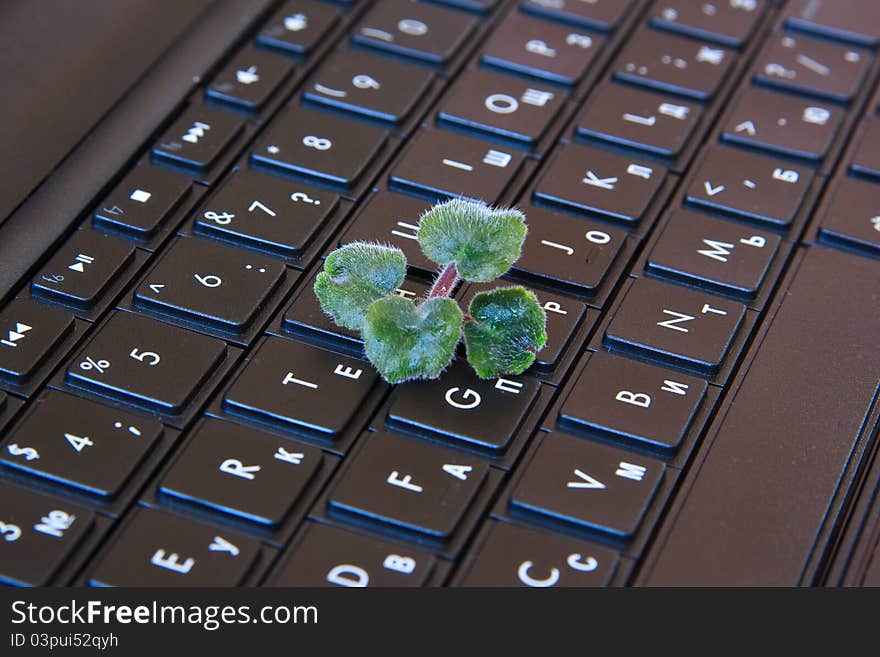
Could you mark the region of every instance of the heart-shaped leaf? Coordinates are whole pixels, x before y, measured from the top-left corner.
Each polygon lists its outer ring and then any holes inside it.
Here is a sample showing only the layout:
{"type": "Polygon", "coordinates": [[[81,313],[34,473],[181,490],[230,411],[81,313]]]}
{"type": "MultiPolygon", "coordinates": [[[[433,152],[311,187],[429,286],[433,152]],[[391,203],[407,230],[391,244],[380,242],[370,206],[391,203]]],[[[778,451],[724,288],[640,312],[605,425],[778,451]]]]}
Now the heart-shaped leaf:
{"type": "Polygon", "coordinates": [[[384,378],[390,383],[397,383],[411,379],[424,378],[436,378],[450,364],[461,334],[462,313],[456,302],[448,298],[439,297],[428,299],[418,305],[407,299],[397,296],[390,296],[374,302],[368,310],[363,329],[363,335],[366,355],[384,378]]]}
{"type": "Polygon", "coordinates": [[[471,319],[464,324],[464,336],[468,360],[480,377],[485,378],[519,374],[526,370],[535,360],[535,354],[547,343],[546,314],[533,293],[520,286],[515,286],[477,293],[471,301],[469,311],[471,319]]]}
{"type": "Polygon", "coordinates": [[[519,257],[527,231],[523,213],[515,209],[494,209],[486,204],[462,199],[454,199],[432,207],[421,217],[418,238],[423,251],[429,259],[444,266],[454,262],[459,275],[465,280],[475,282],[486,282],[494,280],[504,274],[519,257]]]}
{"type": "Polygon", "coordinates": [[[406,258],[399,248],[375,244],[358,242],[349,244],[332,252],[325,260],[324,269],[316,278],[314,289],[324,311],[331,316],[338,325],[355,330],[362,329],[367,311],[375,301],[391,294],[402,285],[406,272],[406,258]]]}

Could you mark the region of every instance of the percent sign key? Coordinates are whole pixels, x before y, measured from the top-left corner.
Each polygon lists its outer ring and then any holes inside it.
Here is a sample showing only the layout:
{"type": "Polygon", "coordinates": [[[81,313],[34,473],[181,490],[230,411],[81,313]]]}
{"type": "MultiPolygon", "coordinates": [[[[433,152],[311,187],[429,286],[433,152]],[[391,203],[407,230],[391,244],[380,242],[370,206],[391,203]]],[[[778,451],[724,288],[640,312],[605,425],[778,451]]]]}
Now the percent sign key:
{"type": "Polygon", "coordinates": [[[84,360],[78,364],[81,370],[89,372],[94,370],[95,373],[104,374],[111,364],[109,360],[103,359],[96,360],[89,356],[86,356],[84,360]]]}

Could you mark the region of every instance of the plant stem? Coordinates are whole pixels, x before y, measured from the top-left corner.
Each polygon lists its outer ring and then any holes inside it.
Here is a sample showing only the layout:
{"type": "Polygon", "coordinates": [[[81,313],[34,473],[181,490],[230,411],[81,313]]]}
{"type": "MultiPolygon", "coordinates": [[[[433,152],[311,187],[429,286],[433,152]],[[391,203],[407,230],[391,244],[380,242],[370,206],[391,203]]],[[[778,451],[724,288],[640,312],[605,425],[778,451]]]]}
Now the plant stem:
{"type": "Polygon", "coordinates": [[[458,272],[454,262],[445,266],[438,276],[428,294],[426,298],[443,297],[449,297],[459,279],[458,272]]]}

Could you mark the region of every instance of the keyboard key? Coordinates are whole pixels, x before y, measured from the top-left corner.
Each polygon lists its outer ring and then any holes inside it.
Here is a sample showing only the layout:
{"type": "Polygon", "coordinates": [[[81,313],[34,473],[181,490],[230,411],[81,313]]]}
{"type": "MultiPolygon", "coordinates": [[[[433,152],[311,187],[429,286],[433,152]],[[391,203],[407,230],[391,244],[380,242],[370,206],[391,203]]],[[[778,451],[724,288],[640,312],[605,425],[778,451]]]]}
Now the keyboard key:
{"type": "Polygon", "coordinates": [[[591,355],[587,364],[568,394],[559,412],[558,421],[564,426],[620,436],[666,449],[676,449],[688,432],[708,388],[707,382],[700,379],[603,352],[598,352],[591,355]]]}
{"type": "Polygon", "coordinates": [[[823,41],[786,35],[777,37],[766,46],[758,60],[756,80],[766,85],[822,97],[846,103],[857,94],[871,63],[871,57],[866,53],[823,41]]]}
{"type": "Polygon", "coordinates": [[[27,379],[73,329],[74,322],[72,314],[37,302],[28,298],[19,298],[8,304],[0,314],[0,375],[4,375],[20,381],[27,379]]]}
{"type": "Polygon", "coordinates": [[[705,40],[713,41],[733,47],[740,47],[749,39],[765,8],[763,0],[724,0],[712,3],[697,3],[686,0],[666,0],[655,4],[651,19],[652,25],[705,40]]]}
{"type": "Polygon", "coordinates": [[[470,505],[488,473],[488,465],[473,457],[419,441],[384,433],[369,433],[362,437],[362,446],[337,484],[330,492],[327,504],[331,511],[341,511],[367,519],[441,538],[450,537],[470,505]]]}
{"type": "Polygon", "coordinates": [[[791,27],[821,36],[850,42],[875,48],[880,42],[880,6],[870,2],[866,3],[862,0],[834,0],[834,2],[817,2],[813,0],[794,0],[785,8],[786,24],[791,27]]]}
{"type": "Polygon", "coordinates": [[[581,79],[604,44],[604,36],[588,34],[581,30],[551,22],[542,21],[517,12],[511,12],[491,35],[482,53],[482,62],[487,64],[534,77],[572,86],[581,79]]]}
{"type": "Polygon", "coordinates": [[[496,204],[524,160],[524,155],[502,146],[494,147],[483,141],[435,129],[427,129],[414,136],[407,149],[391,171],[389,178],[391,186],[437,197],[453,197],[460,196],[496,204]]]}
{"type": "Polygon", "coordinates": [[[820,101],[812,101],[759,88],[749,88],[738,100],[724,130],[723,137],[727,141],[784,154],[819,161],[825,156],[844,116],[844,110],[820,101]]]}
{"type": "Polygon", "coordinates": [[[542,201],[633,224],[641,219],[661,185],[666,172],[664,167],[654,164],[648,165],[631,157],[574,144],[567,144],[557,149],[535,186],[534,197],[542,201]]]}
{"type": "Polygon", "coordinates": [[[255,110],[262,107],[285,79],[290,75],[294,68],[293,64],[283,57],[249,46],[240,51],[214,79],[206,90],[206,96],[210,99],[228,103],[250,110],[255,110]]]}
{"type": "Polygon", "coordinates": [[[53,256],[32,281],[31,288],[33,294],[44,296],[82,308],[92,307],[107,289],[113,284],[124,267],[130,263],[134,255],[134,248],[126,243],[91,229],[84,229],[74,233],[53,256]]]}
{"type": "Polygon", "coordinates": [[[687,203],[783,227],[789,226],[800,208],[813,176],[809,169],[731,148],[717,147],[711,149],[701,163],[687,191],[687,203]]]}
{"type": "Polygon", "coordinates": [[[224,587],[241,585],[262,550],[257,541],[240,534],[161,511],[137,507],[132,513],[110,547],[100,558],[88,579],[89,586],[157,587],[180,586],[203,587],[224,587]]]}
{"type": "Polygon", "coordinates": [[[359,410],[378,379],[376,372],[366,361],[346,356],[291,340],[269,337],[257,350],[226,393],[223,401],[228,410],[255,416],[264,420],[293,426],[333,437],[341,433],[359,410]]]}
{"type": "Polygon", "coordinates": [[[880,187],[860,180],[843,177],[838,180],[830,195],[831,200],[824,210],[819,229],[821,237],[828,242],[837,243],[852,247],[866,249],[876,254],[880,253],[880,197],[880,187]]]}
{"type": "Polygon", "coordinates": [[[619,556],[613,551],[563,536],[525,528],[489,519],[487,524],[489,528],[485,540],[474,548],[477,552],[471,564],[464,565],[465,575],[457,585],[469,587],[528,587],[537,588],[560,587],[594,587],[607,585],[617,566],[619,556]]]}
{"type": "Polygon", "coordinates": [[[702,292],[645,279],[639,279],[634,282],[606,330],[605,341],[613,346],[619,346],[711,373],[719,368],[745,315],[746,308],[741,304],[712,296],[702,292]]]}
{"type": "Polygon", "coordinates": [[[388,413],[388,423],[412,430],[419,430],[487,449],[504,450],[526,418],[538,395],[540,386],[536,381],[519,377],[486,380],[478,378],[469,365],[462,361],[456,361],[437,380],[411,381],[396,387],[388,413]]]}
{"type": "Polygon", "coordinates": [[[257,37],[257,42],[261,45],[297,54],[306,54],[317,45],[338,20],[339,12],[331,6],[307,0],[292,0],[284,4],[272,17],[257,37]]]}
{"type": "Polygon", "coordinates": [[[339,203],[339,196],[331,192],[249,170],[241,170],[228,177],[217,193],[206,202],[195,217],[195,231],[247,246],[279,252],[287,256],[297,256],[311,243],[311,239],[333,213],[339,203]]]}
{"type": "Polygon", "coordinates": [[[401,0],[386,0],[371,9],[353,30],[352,40],[358,44],[437,64],[445,64],[463,47],[478,21],[475,17],[438,6],[401,0]]]}
{"type": "Polygon", "coordinates": [[[162,426],[159,422],[57,391],[49,391],[37,401],[23,421],[14,428],[0,449],[0,462],[7,466],[103,496],[113,496],[118,492],[162,434],[162,426]]]}
{"type": "Polygon", "coordinates": [[[523,12],[544,16],[567,23],[586,26],[591,28],[609,31],[615,28],[629,8],[632,0],[597,0],[589,2],[584,2],[577,0],[526,0],[520,5],[523,12]]]}
{"type": "Polygon", "coordinates": [[[117,312],[94,334],[90,342],[71,362],[67,369],[66,379],[69,384],[89,389],[101,394],[154,407],[165,412],[180,412],[227,353],[225,342],[131,313],[117,312]]]}
{"type": "Polygon", "coordinates": [[[706,100],[712,97],[727,76],[735,56],[734,52],[720,46],[707,44],[670,34],[647,29],[638,33],[629,40],[618,57],[614,75],[618,79],[701,100],[706,100]]]}
{"type": "Polygon", "coordinates": [[[251,155],[253,162],[286,172],[292,172],[314,177],[339,185],[351,186],[360,178],[367,166],[375,160],[387,137],[385,131],[377,127],[340,118],[333,115],[300,107],[289,107],[275,119],[251,155]]]}
{"type": "Polygon", "coordinates": [[[55,574],[65,562],[67,558],[88,532],[93,522],[94,514],[86,508],[21,487],[0,481],[0,538],[0,582],[20,586],[41,586],[49,584],[55,574]]]}
{"type": "Polygon", "coordinates": [[[874,179],[880,179],[880,121],[867,121],[865,129],[861,135],[850,164],[850,170],[857,174],[870,177],[874,179]]]}
{"type": "Polygon", "coordinates": [[[188,193],[192,185],[191,179],[170,171],[144,163],[130,172],[98,207],[94,214],[94,223],[100,226],[125,231],[143,239],[150,238],[177,207],[188,193]]]}
{"type": "Polygon", "coordinates": [[[205,106],[195,105],[187,109],[179,119],[173,123],[152,149],[154,159],[197,170],[207,170],[228,147],[244,126],[244,120],[231,113],[205,106]]]}
{"type": "Polygon", "coordinates": [[[337,51],[321,64],[305,85],[304,99],[375,119],[398,124],[407,117],[427,91],[434,77],[430,71],[391,59],[376,57],[356,51],[337,51]]]}
{"type": "Polygon", "coordinates": [[[674,210],[662,234],[648,257],[646,268],[648,272],[693,284],[714,288],[720,292],[753,298],[757,295],[781,241],[779,236],[733,222],[711,218],[704,215],[682,210],[674,210]]]}
{"type": "Polygon", "coordinates": [[[634,534],[663,477],[665,467],[660,461],[566,435],[550,433],[544,435],[533,457],[525,466],[524,473],[514,488],[509,501],[512,508],[552,519],[624,537],[634,534]]]}
{"type": "Polygon", "coordinates": [[[344,587],[413,587],[425,585],[435,566],[436,560],[429,552],[388,543],[335,527],[311,522],[307,522],[299,540],[295,543],[281,567],[268,580],[268,586],[291,587],[339,586],[344,587]]]}
{"type": "Polygon", "coordinates": [[[193,436],[160,484],[160,492],[169,496],[258,523],[272,526],[280,524],[311,481],[323,458],[319,449],[227,422],[207,418],[194,432],[193,436]]]}
{"type": "Polygon", "coordinates": [[[702,114],[700,106],[694,103],[679,100],[619,84],[608,83],[593,93],[589,101],[577,119],[576,130],[580,136],[601,140],[643,150],[663,156],[676,156],[685,146],[702,114]]]}
{"type": "Polygon", "coordinates": [[[268,298],[285,276],[285,266],[270,258],[198,238],[180,238],[171,245],[134,293],[133,299],[136,306],[184,318],[189,321],[203,322],[225,330],[240,331],[245,329],[265,306],[268,298]]]}
{"type": "Polygon", "coordinates": [[[457,79],[450,92],[440,104],[437,116],[439,121],[501,137],[534,144],[542,137],[562,106],[567,95],[557,90],[551,90],[510,77],[479,69],[468,70],[457,79]]]}

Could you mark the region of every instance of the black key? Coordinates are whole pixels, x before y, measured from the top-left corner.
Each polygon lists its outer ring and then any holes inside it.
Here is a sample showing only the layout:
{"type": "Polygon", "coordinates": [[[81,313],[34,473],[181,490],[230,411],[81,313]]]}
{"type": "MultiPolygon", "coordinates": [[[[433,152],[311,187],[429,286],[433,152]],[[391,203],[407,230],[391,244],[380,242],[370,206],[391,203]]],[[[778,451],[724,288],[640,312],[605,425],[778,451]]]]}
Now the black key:
{"type": "Polygon", "coordinates": [[[227,422],[207,418],[194,432],[193,436],[160,484],[160,493],[264,525],[279,525],[292,506],[302,494],[317,470],[323,458],[319,449],[227,422]]]}
{"type": "Polygon", "coordinates": [[[523,12],[544,16],[560,21],[607,31],[612,30],[620,21],[629,8],[632,0],[597,0],[586,2],[578,0],[526,0],[520,5],[523,12]]]}
{"type": "Polygon", "coordinates": [[[488,465],[471,456],[434,446],[426,442],[408,439],[385,433],[370,433],[363,436],[361,448],[330,494],[327,503],[330,510],[342,511],[367,519],[442,538],[450,536],[467,510],[489,471],[488,465]]]}
{"type": "Polygon", "coordinates": [[[499,0],[438,0],[442,3],[453,7],[457,7],[476,12],[485,13],[492,9],[497,4],[499,0]]]}
{"type": "Polygon", "coordinates": [[[548,89],[509,77],[479,69],[471,69],[457,79],[450,92],[440,104],[437,116],[439,121],[501,137],[533,144],[540,139],[561,108],[566,96],[563,92],[548,89]]]}
{"type": "Polygon", "coordinates": [[[522,476],[511,493],[510,504],[512,508],[624,537],[630,536],[637,530],[646,509],[650,503],[663,476],[665,467],[660,461],[563,434],[553,433],[544,435],[533,457],[526,465],[522,476]]]}
{"type": "Polygon", "coordinates": [[[535,77],[573,86],[582,78],[606,40],[602,36],[586,34],[583,30],[532,18],[517,12],[511,12],[491,35],[482,53],[482,61],[487,64],[535,77]]]}
{"type": "Polygon", "coordinates": [[[182,317],[189,321],[204,322],[226,330],[239,331],[247,327],[265,305],[270,294],[285,277],[285,266],[270,258],[197,238],[181,238],[172,244],[134,293],[133,299],[136,306],[182,317]]]}
{"type": "Polygon", "coordinates": [[[206,96],[210,99],[228,103],[250,110],[256,110],[264,105],[282,82],[288,77],[295,67],[288,59],[253,47],[247,47],[236,55],[214,79],[206,90],[206,96]]]}
{"type": "Polygon", "coordinates": [[[591,354],[587,364],[568,394],[559,412],[558,420],[563,426],[590,430],[643,442],[666,449],[676,449],[690,428],[708,387],[707,383],[700,379],[603,352],[591,354]]]}
{"type": "Polygon", "coordinates": [[[256,39],[260,45],[298,54],[305,54],[318,44],[329,30],[336,24],[339,16],[338,10],[326,4],[302,0],[293,0],[284,4],[272,17],[256,39]]]}
{"type": "Polygon", "coordinates": [[[876,48],[880,40],[880,5],[862,0],[839,0],[820,2],[813,0],[795,0],[788,4],[785,10],[787,26],[822,36],[876,48]]]}
{"type": "Polygon", "coordinates": [[[375,57],[361,52],[347,50],[336,52],[322,64],[306,83],[304,99],[375,119],[396,123],[403,121],[427,91],[434,76],[430,71],[386,58],[375,57]]]}
{"type": "Polygon", "coordinates": [[[880,179],[880,121],[872,120],[867,122],[854,153],[850,165],[850,170],[855,173],[876,179],[880,179]]]}
{"type": "Polygon", "coordinates": [[[431,554],[422,550],[391,544],[335,527],[307,521],[301,536],[291,550],[280,568],[268,580],[268,586],[294,587],[340,586],[345,587],[413,587],[425,585],[435,566],[436,560],[431,554]]]}
{"type": "Polygon", "coordinates": [[[880,253],[880,187],[860,180],[844,177],[839,180],[830,195],[831,199],[825,207],[819,229],[821,237],[828,241],[880,253]]]}
{"type": "Polygon", "coordinates": [[[256,416],[262,419],[313,431],[333,437],[342,432],[356,413],[379,378],[371,365],[365,361],[286,339],[270,337],[258,348],[224,396],[224,403],[228,410],[256,416]]]}
{"type": "Polygon", "coordinates": [[[785,227],[789,226],[800,208],[813,176],[808,169],[731,148],[718,147],[710,150],[701,163],[687,191],[686,202],[723,212],[785,227]]]}
{"type": "Polygon", "coordinates": [[[408,382],[397,386],[388,413],[389,424],[427,432],[487,449],[502,450],[508,445],[527,416],[539,392],[540,386],[536,381],[525,378],[499,378],[495,380],[479,379],[470,366],[462,361],[456,361],[437,380],[408,382]]]}
{"type": "Polygon", "coordinates": [[[459,581],[458,586],[475,587],[528,587],[537,588],[560,587],[594,587],[607,585],[617,567],[618,555],[613,551],[564,536],[542,532],[489,519],[487,535],[483,541],[475,546],[476,554],[471,563],[463,567],[464,577],[459,581]]]}
{"type": "Polygon", "coordinates": [[[636,222],[641,219],[661,185],[666,172],[666,168],[655,164],[647,164],[629,157],[575,144],[568,144],[558,148],[535,186],[534,197],[539,200],[626,222],[636,222]]]}
{"type": "Polygon", "coordinates": [[[651,92],[610,82],[594,93],[577,119],[576,130],[579,135],[652,152],[664,156],[675,156],[683,149],[703,113],[700,106],[694,103],[673,99],[651,92]]]}
{"type": "Polygon", "coordinates": [[[87,388],[101,394],[149,405],[166,412],[180,412],[227,353],[225,342],[132,313],[116,312],[97,332],[86,346],[71,362],[67,369],[66,379],[71,385],[87,388]]]}
{"type": "Polygon", "coordinates": [[[113,496],[118,492],[162,434],[162,426],[159,422],[57,391],[49,391],[32,406],[24,420],[15,427],[0,449],[0,462],[7,466],[103,496],[113,496]]]}
{"type": "Polygon", "coordinates": [[[538,206],[527,205],[522,207],[529,228],[520,259],[514,264],[514,271],[532,277],[547,279],[555,286],[592,293],[602,286],[624,243],[626,234],[621,230],[538,206]]]}
{"type": "Polygon", "coordinates": [[[750,37],[765,8],[763,0],[722,0],[715,2],[694,2],[687,0],[666,0],[654,4],[651,20],[652,25],[705,40],[713,41],[734,47],[741,47],[750,37]]]}
{"type": "Polygon", "coordinates": [[[134,248],[126,243],[91,229],[84,229],[74,233],[39,272],[31,283],[32,293],[51,298],[83,308],[88,308],[96,303],[109,286],[113,284],[120,271],[130,262],[134,255],[134,248]]]}
{"type": "Polygon", "coordinates": [[[108,550],[102,555],[88,577],[89,586],[157,587],[178,586],[207,587],[240,586],[262,550],[257,541],[240,534],[161,511],[137,507],[132,513],[108,550]]]}
{"type": "Polygon", "coordinates": [[[331,192],[249,170],[241,170],[229,177],[215,195],[205,203],[195,217],[195,231],[245,245],[279,252],[287,256],[296,256],[306,248],[315,234],[332,214],[338,205],[339,196],[331,192]]]}
{"type": "Polygon", "coordinates": [[[816,160],[822,159],[826,154],[844,116],[844,110],[818,101],[807,100],[759,88],[749,88],[738,100],[724,130],[723,138],[728,141],[793,156],[816,160]]]}
{"type": "Polygon", "coordinates": [[[716,370],[722,362],[745,315],[746,308],[741,304],[700,292],[647,279],[638,279],[633,284],[606,330],[605,343],[630,349],[708,372],[716,370]]]}
{"type": "Polygon", "coordinates": [[[86,508],[46,495],[0,481],[0,560],[0,582],[20,586],[40,586],[48,584],[69,555],[88,532],[93,522],[94,514],[86,508]]]}
{"type": "Polygon", "coordinates": [[[184,112],[182,116],[166,131],[152,151],[154,159],[197,170],[207,170],[227,148],[243,127],[245,121],[236,115],[206,106],[194,105],[184,112]]]}
{"type": "Polygon", "coordinates": [[[706,100],[712,97],[728,74],[735,57],[734,52],[718,45],[711,45],[670,34],[646,29],[638,33],[628,42],[616,60],[615,78],[700,100],[706,100]]]}
{"type": "Polygon", "coordinates": [[[786,35],[776,38],[765,47],[756,65],[756,80],[766,85],[819,96],[846,103],[857,94],[871,63],[871,57],[866,53],[823,41],[786,35]]]}
{"type": "Polygon", "coordinates": [[[763,282],[781,241],[780,236],[736,223],[682,210],[674,210],[662,234],[648,257],[645,268],[651,273],[710,287],[722,292],[754,298],[763,282]]]}
{"type": "Polygon", "coordinates": [[[0,314],[0,374],[20,380],[26,380],[69,333],[73,328],[74,322],[72,314],[37,302],[28,298],[20,298],[11,302],[0,314]]]}
{"type": "Polygon", "coordinates": [[[354,28],[352,38],[355,43],[436,64],[443,64],[450,60],[465,43],[478,22],[476,18],[463,13],[432,5],[401,0],[387,0],[372,8],[354,28]]]}
{"type": "Polygon", "coordinates": [[[94,212],[94,224],[132,233],[141,238],[147,238],[154,234],[188,193],[192,184],[191,180],[171,171],[147,164],[143,164],[130,172],[104,200],[94,212]]]}
{"type": "Polygon", "coordinates": [[[347,186],[354,185],[369,164],[375,160],[387,137],[385,131],[377,127],[355,122],[324,113],[301,107],[290,107],[276,118],[251,155],[252,161],[272,168],[314,177],[336,184],[347,186]]]}
{"type": "Polygon", "coordinates": [[[414,136],[407,149],[389,174],[390,184],[395,187],[439,197],[454,197],[459,196],[494,203],[501,197],[524,159],[524,155],[502,146],[494,147],[483,141],[435,129],[427,129],[414,136]]]}

